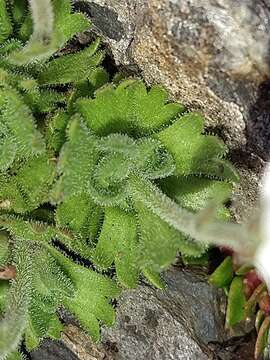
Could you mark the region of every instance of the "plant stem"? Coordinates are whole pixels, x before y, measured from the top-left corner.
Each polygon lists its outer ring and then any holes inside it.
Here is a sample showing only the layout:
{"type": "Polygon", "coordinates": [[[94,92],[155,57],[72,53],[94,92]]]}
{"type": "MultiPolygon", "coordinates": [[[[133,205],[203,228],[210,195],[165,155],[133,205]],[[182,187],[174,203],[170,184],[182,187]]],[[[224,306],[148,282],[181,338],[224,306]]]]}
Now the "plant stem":
{"type": "Polygon", "coordinates": [[[134,175],[130,177],[129,185],[131,194],[135,199],[144,203],[146,207],[177,230],[189,236],[199,243],[208,245],[213,244],[220,246],[224,246],[232,248],[235,252],[240,254],[244,252],[244,254],[252,257],[257,245],[253,240],[247,228],[240,224],[226,222],[215,219],[213,215],[213,208],[208,208],[196,214],[182,208],[164,194],[156,187],[149,182],[134,175]]]}
{"type": "Polygon", "coordinates": [[[33,30],[32,40],[38,40],[46,44],[50,41],[53,31],[53,21],[54,23],[53,8],[50,0],[29,0],[30,5],[31,9],[34,26],[34,32],[33,30]]]}

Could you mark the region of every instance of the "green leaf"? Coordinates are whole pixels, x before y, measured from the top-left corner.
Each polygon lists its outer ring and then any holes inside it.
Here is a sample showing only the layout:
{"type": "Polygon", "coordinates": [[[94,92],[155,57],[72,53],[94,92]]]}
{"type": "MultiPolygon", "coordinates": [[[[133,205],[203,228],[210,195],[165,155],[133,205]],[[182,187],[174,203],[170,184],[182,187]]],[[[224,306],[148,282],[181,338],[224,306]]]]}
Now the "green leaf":
{"type": "Polygon", "coordinates": [[[86,30],[90,27],[90,23],[84,14],[78,13],[72,13],[72,8],[70,0],[53,0],[53,5],[55,20],[54,30],[60,40],[62,38],[62,42],[57,45],[62,48],[63,44],[72,38],[77,34],[86,30]]]}
{"type": "Polygon", "coordinates": [[[228,256],[224,260],[218,267],[210,276],[208,282],[219,288],[227,287],[231,284],[233,277],[234,274],[233,267],[232,257],[228,256]]]}
{"type": "Polygon", "coordinates": [[[33,291],[28,316],[28,320],[25,337],[27,350],[30,351],[37,347],[42,339],[49,336],[56,338],[60,338],[60,333],[63,329],[63,326],[59,320],[56,311],[63,303],[65,297],[73,297],[75,290],[70,279],[62,270],[55,259],[50,254],[45,247],[40,247],[36,252],[33,267],[33,278],[32,283],[33,291]]]}
{"type": "Polygon", "coordinates": [[[76,112],[76,101],[78,98],[85,97],[93,97],[96,90],[107,83],[109,80],[109,74],[103,68],[99,67],[93,67],[87,79],[76,83],[74,87],[74,90],[69,99],[68,106],[68,111],[71,113],[76,112]]]}
{"type": "Polygon", "coordinates": [[[10,138],[16,146],[17,154],[18,157],[28,157],[35,154],[39,154],[45,150],[44,141],[41,134],[36,128],[35,122],[30,110],[24,103],[20,95],[14,90],[10,88],[0,88],[0,103],[1,107],[0,116],[0,128],[3,121],[6,127],[10,130],[10,138]]]}
{"type": "Polygon", "coordinates": [[[16,350],[20,342],[26,325],[27,315],[30,299],[31,268],[32,259],[31,258],[31,251],[30,244],[21,240],[17,240],[14,250],[14,256],[13,260],[16,268],[16,277],[12,282],[5,302],[6,306],[4,317],[0,320],[0,353],[3,358],[5,358],[11,353],[16,350]]]}
{"type": "Polygon", "coordinates": [[[77,101],[77,106],[79,111],[85,119],[89,127],[96,133],[102,135],[106,135],[117,132],[124,133],[141,133],[145,135],[155,130],[159,129],[162,125],[167,124],[178,114],[184,110],[183,106],[179,104],[166,104],[167,98],[167,94],[165,90],[157,86],[152,87],[148,93],[143,82],[134,80],[128,80],[123,82],[115,88],[112,84],[104,87],[97,91],[95,99],[82,99],[77,101]]]}
{"type": "Polygon", "coordinates": [[[59,205],[58,206],[56,212],[56,221],[57,225],[61,227],[65,227],[71,230],[71,231],[85,239],[88,238],[93,241],[97,236],[99,230],[99,226],[101,221],[101,217],[102,213],[100,208],[95,204],[93,202],[91,198],[88,194],[82,193],[82,194],[73,196],[69,198],[59,205]]]}
{"type": "Polygon", "coordinates": [[[8,293],[10,289],[10,285],[8,281],[2,280],[0,282],[0,309],[1,313],[3,313],[7,305],[8,293]]]}
{"type": "Polygon", "coordinates": [[[88,332],[96,342],[100,339],[99,320],[103,322],[105,325],[110,326],[115,322],[115,313],[112,306],[109,303],[110,300],[119,296],[120,292],[114,281],[103,276],[91,270],[76,264],[51,247],[50,251],[60,265],[66,272],[74,284],[77,290],[74,297],[70,298],[67,297],[64,301],[64,305],[77,317],[81,324],[88,332]]]}
{"type": "Polygon", "coordinates": [[[11,10],[12,14],[13,20],[17,26],[21,25],[23,22],[27,13],[27,9],[28,5],[26,0],[13,0],[13,5],[11,10]]]}
{"type": "Polygon", "coordinates": [[[29,241],[33,240],[31,241],[49,242],[52,238],[55,232],[52,226],[50,226],[45,223],[34,221],[28,221],[20,217],[13,215],[0,215],[0,227],[6,230],[16,238],[26,239],[29,241]]]}
{"type": "Polygon", "coordinates": [[[60,111],[58,112],[52,116],[48,123],[46,137],[47,143],[49,148],[58,153],[65,142],[67,140],[66,135],[66,130],[68,123],[69,119],[69,115],[66,112],[60,111]]]}
{"type": "Polygon", "coordinates": [[[29,315],[28,324],[28,325],[25,331],[25,344],[28,351],[31,351],[36,348],[40,345],[40,337],[39,339],[40,334],[36,333],[36,332],[32,324],[31,323],[31,318],[29,315]]]}
{"type": "Polygon", "coordinates": [[[187,266],[197,266],[208,267],[209,263],[209,255],[208,253],[204,253],[203,255],[196,257],[191,256],[187,256],[182,254],[181,257],[182,260],[184,265],[187,266]]]}
{"type": "MultiPolygon", "coordinates": [[[[33,112],[38,113],[47,113],[51,112],[60,106],[65,104],[67,99],[65,95],[61,93],[52,90],[44,89],[39,89],[35,88],[32,90],[22,88],[26,90],[23,95],[25,103],[30,107],[33,112]]],[[[19,86],[23,87],[28,84],[20,82],[19,86]]]]}
{"type": "Polygon", "coordinates": [[[143,269],[143,273],[146,278],[157,288],[163,290],[165,289],[166,285],[162,278],[161,277],[159,273],[160,272],[155,271],[152,269],[146,268],[148,269],[143,269]]]}
{"type": "Polygon", "coordinates": [[[230,183],[189,175],[191,176],[172,176],[159,182],[163,191],[178,204],[183,207],[192,211],[196,211],[204,209],[208,205],[211,200],[220,205],[217,211],[217,217],[224,219],[230,219],[230,212],[222,205],[223,201],[229,199],[231,193],[232,187],[230,183]]]}
{"type": "Polygon", "coordinates": [[[103,137],[100,138],[97,144],[98,148],[105,153],[117,153],[125,155],[131,160],[139,158],[140,154],[138,154],[138,147],[135,141],[130,137],[126,135],[120,134],[112,134],[107,136],[103,137]]]}
{"type": "Polygon", "coordinates": [[[79,116],[75,115],[71,120],[67,133],[68,140],[63,147],[60,156],[57,168],[59,174],[62,174],[56,184],[54,188],[51,196],[54,202],[58,202],[73,195],[84,193],[89,189],[91,176],[91,171],[96,162],[97,156],[97,151],[95,145],[96,142],[94,137],[90,133],[88,129],[84,126],[79,116]]]}
{"type": "Polygon", "coordinates": [[[140,243],[141,245],[141,251],[142,253],[140,262],[144,268],[153,270],[151,271],[160,271],[167,268],[175,259],[178,252],[191,256],[198,256],[202,254],[203,250],[196,244],[191,241],[188,241],[185,236],[173,228],[158,216],[144,206],[140,201],[136,200],[135,203],[135,207],[137,211],[140,243]]]}
{"type": "Polygon", "coordinates": [[[107,269],[114,262],[115,264],[117,277],[121,284],[127,287],[133,287],[137,284],[139,272],[138,261],[139,252],[138,249],[136,223],[134,216],[118,208],[108,208],[105,209],[105,216],[104,221],[94,255],[94,263],[103,269],[107,269]]]}
{"type": "Polygon", "coordinates": [[[53,161],[49,160],[47,156],[42,156],[29,160],[24,166],[18,170],[17,175],[13,177],[27,199],[28,204],[31,204],[31,207],[37,207],[39,204],[48,200],[48,192],[49,188],[52,183],[54,177],[54,173],[55,165],[53,161]]]}
{"type": "Polygon", "coordinates": [[[22,65],[46,59],[52,55],[76,34],[88,28],[89,26],[89,21],[81,14],[71,14],[71,4],[70,0],[53,0],[53,4],[48,0],[46,0],[46,4],[43,0],[35,0],[34,4],[30,3],[32,5],[33,23],[29,17],[26,17],[25,22],[22,26],[20,33],[21,39],[26,40],[29,36],[29,31],[34,23],[33,33],[27,45],[20,51],[12,53],[10,57],[10,61],[17,64],[22,65]]]}
{"type": "Polygon", "coordinates": [[[48,192],[53,180],[55,172],[55,164],[46,157],[48,156],[41,156],[26,161],[23,166],[17,170],[17,174],[8,178],[2,184],[0,191],[0,198],[3,204],[9,203],[8,209],[12,209],[18,212],[24,212],[35,209],[42,203],[46,202],[48,199],[48,192]]]}
{"type": "Polygon", "coordinates": [[[79,236],[70,231],[69,229],[65,228],[57,228],[59,229],[55,229],[54,233],[55,239],[56,239],[61,243],[69,250],[73,253],[75,253],[86,259],[90,259],[93,251],[90,245],[86,240],[87,239],[82,239],[80,235],[79,236]]]}
{"type": "Polygon", "coordinates": [[[220,158],[227,152],[226,146],[216,137],[208,135],[202,135],[203,127],[203,118],[198,114],[194,113],[190,113],[185,115],[168,127],[156,134],[155,137],[161,141],[171,153],[173,155],[176,165],[175,175],[204,174],[210,176],[215,176],[221,179],[226,179],[236,181],[237,176],[233,168],[220,158]]]}
{"type": "Polygon", "coordinates": [[[82,242],[75,237],[71,232],[65,229],[61,228],[54,228],[53,226],[41,221],[27,220],[18,216],[10,215],[0,215],[0,227],[8,231],[12,235],[20,238],[24,238],[29,241],[33,241],[42,244],[51,242],[53,239],[58,240],[64,244],[72,251],[76,251],[80,254],[82,253],[83,255],[88,254],[87,257],[89,257],[89,248],[88,244],[82,242]]]}
{"type": "Polygon", "coordinates": [[[236,276],[233,280],[231,284],[228,296],[228,301],[226,317],[226,327],[231,327],[235,325],[241,321],[245,319],[245,315],[244,308],[246,301],[244,293],[244,289],[243,278],[238,276],[236,276]]]}
{"type": "MultiPolygon", "coordinates": [[[[155,232],[158,226],[162,226],[163,230],[159,232],[160,234],[165,233],[168,231],[179,235],[175,236],[178,240],[180,251],[189,256],[200,256],[206,249],[205,244],[203,240],[194,242],[192,240],[188,241],[188,236],[192,234],[196,235],[196,219],[193,214],[189,212],[185,209],[180,207],[164,194],[150,182],[144,179],[141,179],[137,176],[134,175],[129,178],[128,185],[129,191],[135,203],[136,207],[139,205],[140,211],[143,211],[141,218],[147,227],[145,233],[148,234],[148,231],[155,232]],[[152,218],[147,223],[145,219],[148,215],[152,218]],[[161,225],[152,226],[153,222],[161,225]]],[[[171,254],[170,246],[174,246],[170,244],[168,250],[171,254]]],[[[167,233],[164,237],[168,237],[167,233]]]]}
{"type": "Polygon", "coordinates": [[[61,323],[56,314],[56,310],[53,306],[52,308],[50,303],[46,302],[46,299],[38,299],[36,295],[32,301],[32,305],[29,310],[29,313],[27,327],[25,333],[25,344],[28,351],[31,351],[39,346],[42,339],[49,336],[56,339],[59,339],[64,327],[61,323]]]}
{"type": "Polygon", "coordinates": [[[84,94],[84,96],[90,96],[94,94],[94,92],[104,85],[109,82],[109,75],[106,70],[101,67],[97,67],[99,68],[93,69],[93,70],[88,78],[89,83],[90,87],[87,94],[84,94]]]}
{"type": "Polygon", "coordinates": [[[221,246],[227,246],[235,250],[240,252],[242,247],[248,236],[248,229],[236,223],[230,223],[216,219],[216,210],[217,204],[214,202],[210,203],[208,207],[196,214],[195,214],[180,206],[162,192],[150,182],[134,174],[129,177],[128,186],[128,190],[132,197],[143,203],[146,208],[147,208],[175,229],[185,234],[195,240],[202,248],[207,246],[212,243],[221,246]]]}
{"type": "Polygon", "coordinates": [[[126,158],[123,154],[119,153],[112,153],[106,155],[100,159],[96,166],[93,169],[93,174],[90,185],[90,193],[95,203],[101,206],[119,206],[126,207],[126,199],[127,195],[126,190],[126,182],[133,164],[129,164],[126,158]]]}
{"type": "Polygon", "coordinates": [[[79,82],[84,80],[91,76],[91,74],[95,68],[99,65],[103,58],[103,53],[97,50],[99,46],[99,40],[96,40],[92,45],[81,51],[74,54],[70,54],[54,59],[47,63],[46,67],[40,72],[39,77],[39,83],[49,85],[56,84],[64,84],[72,82],[79,82]]]}
{"type": "Polygon", "coordinates": [[[167,177],[173,173],[175,169],[175,165],[174,160],[170,153],[166,149],[160,142],[154,139],[150,138],[144,138],[138,141],[137,140],[138,151],[137,149],[138,156],[134,159],[136,167],[143,175],[145,178],[154,179],[159,179],[167,177]]]}
{"type": "Polygon", "coordinates": [[[236,275],[242,276],[243,275],[247,274],[250,270],[254,270],[254,266],[250,264],[244,264],[241,266],[235,271],[236,275]]]}
{"type": "MultiPolygon", "coordinates": [[[[25,42],[29,39],[33,31],[33,22],[30,11],[26,15],[22,24],[19,31],[18,36],[19,39],[25,42]]],[[[21,0],[17,0],[19,1],[21,0]]],[[[16,52],[15,53],[16,55],[16,52]]]]}
{"type": "Polygon", "coordinates": [[[4,137],[6,138],[3,138],[1,143],[0,146],[1,159],[0,160],[0,171],[2,172],[8,169],[12,164],[15,158],[16,154],[17,147],[16,146],[12,139],[8,137],[4,137]]]}
{"type": "MultiPolygon", "coordinates": [[[[8,234],[4,231],[0,231],[0,267],[6,264],[7,262],[10,257],[10,247],[8,234]]],[[[0,308],[1,310],[1,305],[0,308]]]]}
{"type": "Polygon", "coordinates": [[[111,187],[115,187],[120,185],[122,181],[126,180],[128,178],[131,168],[126,160],[126,158],[123,154],[119,153],[115,154],[112,153],[105,156],[101,158],[101,159],[96,166],[94,170],[94,178],[97,185],[101,188],[105,190],[109,189],[111,187]]]}
{"type": "Polygon", "coordinates": [[[35,293],[34,298],[37,293],[40,298],[50,299],[57,298],[57,306],[65,296],[73,296],[75,290],[72,283],[70,279],[62,270],[58,265],[55,259],[47,251],[46,247],[42,247],[42,243],[40,248],[36,250],[35,256],[35,260],[33,266],[33,276],[32,285],[35,289],[35,293]]]}
{"type": "Polygon", "coordinates": [[[25,360],[25,357],[20,353],[16,351],[17,352],[12,352],[7,358],[6,360],[25,360]]]}
{"type": "Polygon", "coordinates": [[[1,58],[0,62],[2,68],[3,65],[3,56],[5,56],[9,54],[11,52],[17,50],[22,47],[22,44],[20,40],[15,38],[13,39],[9,39],[2,44],[0,46],[0,52],[1,58]]]}
{"type": "Polygon", "coordinates": [[[1,44],[11,35],[13,28],[12,30],[12,25],[11,21],[10,16],[7,10],[6,0],[0,0],[0,44],[1,44]]]}
{"type": "Polygon", "coordinates": [[[50,325],[47,332],[49,337],[55,340],[60,340],[61,338],[61,334],[64,330],[64,325],[62,324],[57,316],[51,318],[50,325]]]}
{"type": "Polygon", "coordinates": [[[71,251],[76,253],[87,259],[91,259],[93,252],[93,245],[96,241],[97,235],[99,231],[102,215],[102,211],[98,206],[94,204],[91,198],[88,194],[83,194],[72,196],[67,199],[57,207],[56,214],[56,221],[58,228],[56,231],[56,238],[71,251]]]}

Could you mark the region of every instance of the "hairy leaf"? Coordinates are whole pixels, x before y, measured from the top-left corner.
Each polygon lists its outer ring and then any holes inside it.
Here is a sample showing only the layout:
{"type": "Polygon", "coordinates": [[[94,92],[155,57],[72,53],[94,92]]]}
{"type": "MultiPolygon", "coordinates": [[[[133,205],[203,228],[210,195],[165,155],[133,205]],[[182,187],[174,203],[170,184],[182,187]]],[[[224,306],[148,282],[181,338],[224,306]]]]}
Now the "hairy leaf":
{"type": "Polygon", "coordinates": [[[17,270],[17,274],[11,285],[10,290],[5,301],[6,307],[4,318],[0,322],[0,360],[5,359],[7,355],[16,350],[22,337],[26,325],[28,308],[30,300],[31,265],[32,260],[30,246],[25,241],[21,240],[17,240],[16,246],[14,250],[14,264],[17,270]]]}
{"type": "Polygon", "coordinates": [[[220,159],[226,152],[226,146],[214,136],[206,135],[202,136],[203,124],[203,118],[198,114],[194,113],[190,113],[185,115],[168,127],[155,135],[165,146],[171,153],[174,157],[176,165],[175,175],[203,174],[229,180],[236,181],[238,178],[233,168],[226,162],[220,159]]]}
{"type": "Polygon", "coordinates": [[[67,140],[66,135],[66,128],[69,120],[69,116],[66,112],[60,111],[62,112],[58,112],[49,120],[47,128],[46,138],[49,149],[52,149],[53,151],[58,153],[65,142],[67,140]]]}
{"type": "Polygon", "coordinates": [[[0,115],[0,128],[3,121],[9,132],[9,136],[15,145],[18,158],[19,157],[28,157],[32,155],[42,153],[45,149],[44,142],[40,133],[36,128],[35,121],[28,107],[24,103],[20,95],[14,90],[10,88],[0,88],[0,102],[1,106],[0,115]]]}
{"type": "Polygon", "coordinates": [[[167,268],[175,259],[177,252],[182,252],[187,255],[194,256],[200,255],[204,250],[195,244],[187,240],[185,236],[173,228],[144,206],[140,201],[135,201],[135,207],[138,213],[139,236],[142,249],[142,253],[140,262],[142,263],[143,267],[152,269],[156,271],[167,268]]]}
{"type": "Polygon", "coordinates": [[[96,133],[101,135],[105,135],[116,132],[133,134],[133,132],[146,134],[160,128],[162,125],[167,124],[178,114],[184,110],[183,106],[179,104],[166,104],[167,100],[167,95],[164,89],[157,86],[153,87],[148,93],[143,82],[132,80],[123,81],[116,89],[113,85],[106,86],[97,91],[95,99],[84,99],[78,100],[77,105],[78,109],[84,117],[89,127],[96,133]],[[106,111],[109,107],[110,111],[106,111]]]}
{"type": "Polygon", "coordinates": [[[88,190],[91,176],[91,170],[97,158],[97,151],[95,147],[95,138],[84,125],[78,115],[75,115],[70,124],[67,132],[68,142],[66,142],[61,153],[58,165],[58,173],[62,175],[55,186],[52,195],[52,199],[56,202],[70,196],[84,192],[88,190]]]}
{"type": "Polygon", "coordinates": [[[64,305],[77,317],[82,325],[96,341],[100,339],[99,320],[108,325],[112,325],[115,320],[115,314],[113,308],[109,303],[110,299],[118,297],[119,293],[119,289],[113,281],[91,270],[76,264],[68,259],[59,252],[51,248],[51,252],[59,264],[66,272],[74,284],[76,288],[75,296],[71,298],[67,297],[64,301],[64,305]]]}
{"type": "MultiPolygon", "coordinates": [[[[184,261],[200,263],[207,258],[205,252],[210,242],[233,244],[235,234],[245,240],[249,230],[219,219],[229,220],[229,212],[222,204],[229,196],[231,184],[237,177],[233,168],[224,158],[226,147],[213,136],[203,134],[203,120],[198,114],[187,114],[181,117],[185,109],[181,104],[169,103],[166,90],[156,85],[148,89],[143,82],[135,79],[123,80],[123,74],[115,75],[113,83],[107,84],[110,76],[100,65],[105,53],[99,49],[99,40],[79,51],[80,44],[74,40],[62,48],[73,36],[89,27],[89,21],[81,14],[72,12],[71,0],[20,0],[0,1],[0,180],[0,265],[13,270],[11,283],[0,281],[0,340],[1,358],[19,359],[18,347],[23,337],[28,352],[37,347],[44,338],[60,339],[63,326],[58,317],[58,310],[65,306],[96,341],[100,338],[99,324],[112,325],[116,315],[111,302],[120,294],[120,287],[135,287],[141,273],[158,288],[165,288],[160,272],[174,262],[177,254],[181,254],[184,261]]],[[[245,306],[251,308],[257,299],[245,306]]]]}
{"type": "Polygon", "coordinates": [[[6,0],[0,0],[0,44],[1,44],[11,35],[12,31],[12,25],[10,17],[9,13],[8,15],[6,0]]]}
{"type": "Polygon", "coordinates": [[[97,51],[99,44],[99,40],[98,40],[92,44],[92,45],[81,51],[77,53],[73,54],[65,55],[50,61],[47,65],[45,69],[39,74],[39,83],[48,85],[54,84],[63,84],[73,82],[78,82],[87,79],[100,63],[103,58],[103,53],[97,51]]]}
{"type": "Polygon", "coordinates": [[[134,216],[133,216],[120,209],[107,207],[105,211],[105,218],[94,255],[94,262],[102,268],[107,268],[115,262],[117,277],[121,284],[128,287],[134,287],[137,283],[139,270],[138,266],[139,254],[138,248],[136,222],[134,216]]]}
{"type": "Polygon", "coordinates": [[[101,219],[101,210],[98,206],[94,204],[91,198],[88,194],[82,193],[82,194],[73,196],[69,198],[62,203],[57,207],[56,214],[56,221],[59,226],[68,228],[78,235],[83,239],[88,239],[93,241],[96,237],[98,233],[99,226],[101,219]]]}
{"type": "MultiPolygon", "coordinates": [[[[21,51],[16,51],[10,55],[10,60],[14,63],[21,65],[33,62],[39,60],[43,60],[48,58],[52,55],[77,33],[82,31],[89,27],[89,22],[82,14],[71,14],[71,4],[70,0],[53,0],[53,3],[49,0],[31,0],[30,2],[33,20],[33,34],[32,34],[28,43],[21,51]]],[[[31,18],[26,17],[26,22],[21,26],[25,28],[21,30],[21,38],[26,40],[29,34],[29,30],[32,26],[31,18]]]]}
{"type": "MultiPolygon", "coordinates": [[[[0,190],[0,201],[5,204],[10,203],[6,208],[15,210],[17,212],[25,212],[37,208],[42,203],[46,202],[48,199],[48,192],[53,180],[55,167],[54,163],[45,156],[40,156],[27,161],[23,166],[18,169],[16,175],[11,176],[4,181],[0,190]]],[[[0,207],[1,209],[1,202],[0,207]]]]}
{"type": "Polygon", "coordinates": [[[160,184],[163,191],[179,205],[187,209],[194,211],[202,210],[208,205],[211,200],[221,205],[217,209],[217,216],[222,219],[230,219],[230,214],[227,208],[222,205],[223,201],[229,199],[231,192],[231,185],[227,182],[204,178],[190,175],[191,176],[172,176],[161,181],[160,184]]]}

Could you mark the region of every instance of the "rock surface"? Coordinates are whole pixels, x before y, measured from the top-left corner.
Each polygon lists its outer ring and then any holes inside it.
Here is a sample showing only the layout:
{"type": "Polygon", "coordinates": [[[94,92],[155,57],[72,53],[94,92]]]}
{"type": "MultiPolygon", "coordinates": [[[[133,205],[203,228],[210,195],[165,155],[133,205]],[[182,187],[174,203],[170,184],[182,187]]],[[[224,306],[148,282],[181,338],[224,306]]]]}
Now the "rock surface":
{"type": "Polygon", "coordinates": [[[36,350],[31,353],[31,360],[78,360],[78,358],[63,342],[59,341],[53,341],[47,340],[49,341],[44,341],[42,345],[36,350]]]}
{"type": "Polygon", "coordinates": [[[196,359],[204,360],[210,358],[210,351],[206,349],[209,342],[223,341],[225,337],[217,292],[201,278],[191,273],[183,272],[177,268],[165,273],[164,278],[167,285],[166,291],[158,290],[146,285],[139,286],[136,290],[126,292],[120,300],[117,312],[117,323],[115,328],[107,329],[103,332],[104,340],[115,344],[118,350],[117,360],[128,360],[161,359],[165,360],[196,359]]]}
{"type": "Polygon", "coordinates": [[[224,320],[221,309],[223,298],[220,293],[207,283],[205,276],[195,274],[185,271],[181,271],[178,267],[174,267],[163,275],[168,287],[163,292],[146,284],[141,284],[137,289],[124,292],[119,300],[117,308],[117,318],[116,325],[111,328],[103,328],[102,333],[102,344],[94,345],[89,338],[71,323],[63,335],[63,342],[82,360],[142,360],[146,358],[150,360],[205,360],[214,358],[214,351],[207,345],[217,342],[221,343],[229,337],[224,331],[224,320]]]}

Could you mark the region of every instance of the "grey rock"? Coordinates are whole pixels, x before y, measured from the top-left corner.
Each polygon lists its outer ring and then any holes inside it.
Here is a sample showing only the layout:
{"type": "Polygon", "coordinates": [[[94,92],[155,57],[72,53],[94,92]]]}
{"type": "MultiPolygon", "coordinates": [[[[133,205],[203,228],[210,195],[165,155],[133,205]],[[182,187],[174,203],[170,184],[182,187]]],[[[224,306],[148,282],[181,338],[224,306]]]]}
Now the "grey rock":
{"type": "Polygon", "coordinates": [[[69,349],[68,349],[62,341],[55,341],[45,340],[38,349],[32,352],[31,355],[31,360],[78,360],[78,357],[69,349]]]}
{"type": "Polygon", "coordinates": [[[210,351],[206,349],[209,342],[224,341],[223,321],[220,316],[217,294],[206,282],[190,273],[182,272],[177,269],[167,272],[164,277],[167,284],[166,291],[157,290],[149,286],[140,286],[137,290],[126,292],[119,301],[116,328],[103,330],[103,339],[115,343],[118,349],[117,360],[142,360],[146,358],[153,360],[158,359],[167,360],[172,359],[176,360],[189,359],[209,359],[210,351]]]}
{"type": "Polygon", "coordinates": [[[210,349],[209,343],[223,342],[229,338],[224,329],[224,319],[222,311],[224,298],[219,292],[207,283],[205,276],[181,270],[174,266],[172,269],[163,274],[167,285],[166,290],[158,290],[146,284],[141,284],[137,289],[124,292],[118,302],[116,323],[113,328],[102,328],[102,343],[98,345],[92,344],[89,338],[82,336],[78,328],[71,325],[63,336],[65,343],[78,355],[81,360],[99,360],[103,359],[114,360],[142,360],[146,358],[150,360],[205,360],[214,358],[214,351],[210,349]]]}

